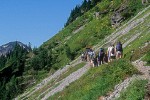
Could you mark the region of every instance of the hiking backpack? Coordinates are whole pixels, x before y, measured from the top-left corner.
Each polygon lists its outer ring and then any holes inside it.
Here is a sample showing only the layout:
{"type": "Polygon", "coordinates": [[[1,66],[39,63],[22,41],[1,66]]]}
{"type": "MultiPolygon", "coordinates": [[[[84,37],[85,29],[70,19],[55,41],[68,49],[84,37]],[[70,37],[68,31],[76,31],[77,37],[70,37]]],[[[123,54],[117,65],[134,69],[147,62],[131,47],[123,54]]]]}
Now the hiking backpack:
{"type": "Polygon", "coordinates": [[[100,56],[103,57],[104,55],[104,49],[102,48],[100,48],[99,54],[99,58],[100,56]]]}
{"type": "Polygon", "coordinates": [[[118,51],[122,51],[122,44],[120,43],[119,42],[116,46],[116,50],[118,51]]]}
{"type": "Polygon", "coordinates": [[[112,53],[114,56],[115,53],[114,46],[111,51],[111,55],[112,53]]]}

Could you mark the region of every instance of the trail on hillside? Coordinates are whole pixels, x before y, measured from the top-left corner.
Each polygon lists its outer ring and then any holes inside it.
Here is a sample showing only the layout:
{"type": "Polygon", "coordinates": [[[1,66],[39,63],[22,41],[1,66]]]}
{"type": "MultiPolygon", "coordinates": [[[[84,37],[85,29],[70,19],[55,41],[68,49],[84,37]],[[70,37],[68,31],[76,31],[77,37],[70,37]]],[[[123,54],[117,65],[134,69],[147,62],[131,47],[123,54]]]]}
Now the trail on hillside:
{"type": "Polygon", "coordinates": [[[85,66],[78,70],[74,72],[64,79],[63,80],[61,84],[52,90],[44,96],[41,100],[45,100],[54,94],[61,91],[67,86],[71,83],[78,79],[86,72],[90,69],[90,66],[88,62],[85,66]]]}
{"type": "Polygon", "coordinates": [[[146,79],[150,81],[150,66],[145,66],[146,62],[141,61],[141,59],[140,59],[138,60],[137,60],[131,63],[135,66],[135,69],[136,67],[139,71],[140,73],[141,71],[141,75],[133,75],[133,76],[126,79],[121,83],[115,86],[114,91],[107,96],[100,99],[105,100],[114,100],[120,97],[120,94],[121,92],[126,90],[126,89],[131,83],[132,82],[135,80],[146,80],[146,79]]]}
{"type": "MultiPolygon", "coordinates": [[[[123,26],[107,37],[106,37],[102,43],[102,45],[99,45],[95,46],[95,51],[98,51],[99,49],[99,47],[104,46],[108,44],[112,41],[114,42],[118,40],[117,39],[121,36],[124,35],[131,30],[140,24],[141,24],[145,21],[143,20],[150,15],[150,13],[147,14],[141,18],[136,20],[134,19],[137,18],[139,16],[145,11],[149,8],[150,8],[150,6],[148,6],[148,7],[144,9],[144,10],[139,13],[138,14],[138,15],[133,18],[127,23],[123,26]]],[[[77,59],[72,62],[70,66],[68,65],[67,64],[64,68],[60,69],[57,71],[52,75],[51,75],[43,80],[41,83],[37,84],[34,88],[27,92],[16,98],[14,99],[23,98],[21,99],[26,98],[28,98],[29,97],[37,91],[42,88],[49,82],[53,79],[57,78],[59,76],[69,69],[72,66],[74,66],[80,63],[81,63],[80,58],[79,56],[77,59]]],[[[86,64],[84,67],[79,69],[71,74],[67,77],[61,81],[60,85],[59,85],[55,88],[48,92],[42,99],[43,100],[47,99],[47,98],[55,93],[59,92],[60,91],[61,91],[72,82],[78,79],[86,72],[90,69],[89,64],[86,64]]],[[[133,37],[132,37],[127,41],[123,44],[123,47],[125,47],[131,42],[135,40],[141,33],[140,32],[137,36],[133,37]]],[[[131,79],[127,79],[127,82],[133,80],[131,79]]],[[[126,83],[126,80],[125,81],[126,83]]]]}
{"type": "Polygon", "coordinates": [[[150,66],[145,66],[146,62],[145,62],[140,59],[138,60],[136,60],[136,61],[132,63],[144,76],[144,77],[150,81],[150,66]]]}
{"type": "Polygon", "coordinates": [[[14,99],[23,98],[21,99],[27,98],[37,91],[42,88],[46,85],[49,83],[47,82],[49,82],[53,79],[55,79],[65,72],[71,67],[73,67],[80,63],[81,63],[80,59],[78,62],[72,62],[71,65],[67,65],[61,69],[57,70],[53,75],[51,75],[43,80],[43,81],[38,84],[32,89],[30,91],[26,92],[20,96],[14,99]]]}

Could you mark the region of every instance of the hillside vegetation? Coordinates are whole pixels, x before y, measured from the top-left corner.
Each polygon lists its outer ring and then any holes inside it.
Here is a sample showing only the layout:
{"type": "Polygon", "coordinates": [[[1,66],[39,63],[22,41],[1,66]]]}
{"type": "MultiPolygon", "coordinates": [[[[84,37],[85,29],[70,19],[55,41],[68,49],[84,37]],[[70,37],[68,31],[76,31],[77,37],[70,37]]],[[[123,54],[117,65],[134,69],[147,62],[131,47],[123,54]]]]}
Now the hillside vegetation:
{"type": "Polygon", "coordinates": [[[141,0],[136,0],[132,1],[128,0],[112,0],[114,1],[108,0],[103,0],[90,10],[84,14],[80,17],[79,17],[73,22],[63,29],[52,38],[46,42],[41,46],[41,48],[50,50],[51,47],[52,49],[53,58],[56,60],[52,64],[54,68],[59,68],[73,60],[79,56],[83,50],[85,50],[86,47],[92,47],[102,41],[103,41],[104,38],[112,33],[115,29],[111,24],[111,17],[115,11],[123,6],[127,6],[126,10],[120,13],[124,16],[125,19],[121,24],[125,23],[128,20],[137,14],[141,9],[145,7],[145,6],[142,5],[141,0]],[[97,19],[95,16],[95,12],[97,12],[97,11],[101,13],[97,19]],[[81,30],[77,31],[75,31],[79,29],[81,30]],[[129,16],[125,16],[126,14],[129,16]]]}
{"type": "MultiPolygon", "coordinates": [[[[82,15],[78,16],[70,22],[58,33],[53,37],[47,41],[42,44],[39,48],[34,48],[30,53],[23,55],[27,58],[24,63],[22,73],[18,76],[9,80],[8,85],[1,88],[1,91],[10,89],[9,93],[8,92],[9,97],[5,98],[6,93],[2,93],[2,99],[11,99],[19,93],[24,93],[16,98],[23,100],[28,99],[30,100],[35,99],[40,99],[44,100],[49,98],[50,100],[54,99],[73,100],[77,98],[81,100],[82,99],[88,99],[93,100],[97,99],[101,96],[105,96],[112,92],[115,86],[120,83],[125,79],[135,74],[139,74],[138,70],[135,68],[133,66],[130,62],[142,58],[143,60],[148,62],[147,64],[149,65],[149,58],[150,44],[146,45],[145,43],[150,40],[150,33],[149,29],[150,17],[150,7],[148,8],[137,16],[137,14],[148,6],[148,4],[142,4],[141,0],[91,0],[97,2],[91,8],[85,11],[82,15]],[[102,45],[106,50],[109,42],[115,43],[119,40],[122,42],[124,47],[124,58],[120,60],[115,61],[106,65],[103,65],[97,68],[90,69],[88,63],[81,63],[78,58],[83,51],[88,47],[98,50],[102,45]],[[112,17],[117,11],[122,18],[121,21],[114,25],[112,25],[112,17]],[[14,86],[10,84],[13,82],[18,82],[17,84],[21,90],[19,92],[15,93],[18,90],[14,90],[12,93],[10,92],[13,88],[11,89],[8,87],[14,86]],[[56,94],[50,97],[49,93],[55,90],[58,87],[64,87],[61,92],[56,91],[56,94]],[[17,79],[17,81],[13,80],[17,79]],[[78,76],[78,78],[75,77],[78,76]]],[[[147,81],[142,81],[140,85],[145,85],[147,81]]],[[[10,64],[10,67],[13,68],[13,64],[10,64]]],[[[128,90],[131,91],[135,91],[134,89],[128,90]]],[[[126,98],[123,95],[122,98],[126,98]]],[[[143,93],[141,97],[145,94],[143,93]]],[[[139,91],[136,95],[138,95],[139,91]]]]}

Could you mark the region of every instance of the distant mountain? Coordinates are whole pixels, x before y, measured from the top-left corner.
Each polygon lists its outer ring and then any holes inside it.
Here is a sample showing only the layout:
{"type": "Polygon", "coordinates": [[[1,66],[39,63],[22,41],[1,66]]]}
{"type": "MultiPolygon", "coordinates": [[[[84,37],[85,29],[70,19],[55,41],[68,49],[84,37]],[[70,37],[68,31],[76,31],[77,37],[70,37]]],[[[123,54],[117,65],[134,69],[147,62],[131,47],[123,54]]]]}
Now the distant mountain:
{"type": "Polygon", "coordinates": [[[13,48],[14,49],[16,44],[20,45],[22,47],[28,51],[31,49],[31,48],[21,42],[17,41],[13,41],[15,42],[10,42],[1,46],[0,47],[0,56],[3,55],[5,55],[11,52],[12,50],[13,52],[13,48]]]}

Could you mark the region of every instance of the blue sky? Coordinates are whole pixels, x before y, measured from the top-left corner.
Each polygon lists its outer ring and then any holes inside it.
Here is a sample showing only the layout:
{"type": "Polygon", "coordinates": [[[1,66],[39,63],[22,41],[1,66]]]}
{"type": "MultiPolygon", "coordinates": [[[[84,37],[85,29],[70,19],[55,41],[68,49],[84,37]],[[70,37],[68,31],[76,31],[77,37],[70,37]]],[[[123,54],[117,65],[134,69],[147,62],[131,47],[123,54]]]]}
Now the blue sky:
{"type": "Polygon", "coordinates": [[[27,43],[31,42],[33,48],[34,46],[38,47],[44,42],[51,38],[53,36],[60,31],[63,27],[68,18],[71,11],[75,6],[82,3],[82,0],[0,0],[0,45],[13,41],[20,41],[26,44],[29,44],[27,43]]]}

